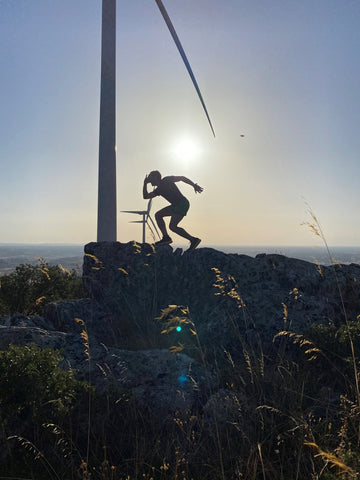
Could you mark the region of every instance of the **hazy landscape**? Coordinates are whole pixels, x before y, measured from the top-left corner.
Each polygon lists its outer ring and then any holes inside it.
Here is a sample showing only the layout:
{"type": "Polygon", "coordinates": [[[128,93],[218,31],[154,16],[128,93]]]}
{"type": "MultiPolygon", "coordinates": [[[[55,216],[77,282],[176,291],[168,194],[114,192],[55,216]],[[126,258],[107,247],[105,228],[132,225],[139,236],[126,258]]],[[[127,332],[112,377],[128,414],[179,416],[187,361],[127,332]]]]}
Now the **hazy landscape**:
{"type": "MultiPolygon", "coordinates": [[[[16,266],[24,263],[34,265],[38,263],[38,259],[41,258],[51,265],[56,265],[60,264],[67,269],[74,269],[80,273],[82,268],[83,259],[84,245],[78,244],[5,244],[0,244],[0,276],[9,273],[16,268],[16,266]]],[[[254,257],[258,254],[264,253],[268,254],[273,253],[299,259],[324,265],[329,265],[331,262],[328,253],[324,247],[292,246],[226,246],[201,244],[199,248],[209,247],[227,253],[245,254],[254,257]]],[[[352,263],[360,263],[360,247],[347,247],[331,247],[330,252],[333,263],[349,264],[352,263]]],[[[180,248],[187,249],[182,245],[178,245],[174,244],[173,249],[180,248]]]]}
{"type": "Polygon", "coordinates": [[[75,269],[80,272],[82,267],[83,245],[59,244],[0,244],[0,276],[9,273],[21,264],[29,264],[33,265],[38,264],[38,259],[41,258],[51,265],[56,265],[60,264],[67,269],[75,269]]]}

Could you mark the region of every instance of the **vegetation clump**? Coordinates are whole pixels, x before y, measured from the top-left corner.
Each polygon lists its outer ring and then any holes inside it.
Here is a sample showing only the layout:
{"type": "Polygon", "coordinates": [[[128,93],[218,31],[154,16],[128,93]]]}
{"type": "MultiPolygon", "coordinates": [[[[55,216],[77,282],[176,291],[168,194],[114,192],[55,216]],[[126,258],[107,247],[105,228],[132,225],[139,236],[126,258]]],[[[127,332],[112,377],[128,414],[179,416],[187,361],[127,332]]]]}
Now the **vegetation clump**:
{"type": "MultiPolygon", "coordinates": [[[[43,461],[47,456],[57,463],[56,459],[64,445],[64,441],[59,443],[59,431],[72,432],[72,416],[75,410],[80,407],[84,395],[90,392],[88,385],[75,379],[74,371],[60,368],[62,357],[59,351],[48,349],[42,350],[34,345],[22,347],[11,345],[5,350],[0,352],[0,423],[1,427],[0,440],[2,447],[2,453],[0,457],[0,471],[11,475],[28,474],[30,461],[32,471],[38,471],[38,461],[32,466],[34,459],[43,461]],[[54,457],[54,442],[52,438],[49,444],[50,432],[58,434],[55,444],[58,451],[54,457]]],[[[40,468],[39,475],[47,473],[47,469],[40,468]]],[[[63,468],[64,456],[61,463],[63,468]]]]}
{"type": "Polygon", "coordinates": [[[8,315],[18,312],[26,315],[37,314],[41,314],[44,305],[50,302],[59,300],[76,299],[84,297],[84,293],[81,276],[75,270],[70,271],[59,265],[50,265],[40,258],[38,265],[22,264],[16,267],[15,271],[0,278],[0,315],[8,315]]]}
{"type": "MultiPolygon", "coordinates": [[[[188,305],[170,305],[159,313],[157,320],[160,335],[168,337],[173,354],[186,353],[205,365],[217,376],[216,387],[209,385],[209,394],[198,397],[198,404],[187,411],[178,411],[159,420],[144,406],[138,405],[132,391],[122,387],[121,382],[109,380],[101,391],[77,381],[73,371],[60,369],[61,356],[59,352],[30,346],[22,348],[11,346],[0,354],[0,408],[1,436],[0,471],[9,476],[45,480],[138,480],[235,480],[355,480],[360,478],[360,398],[358,369],[360,364],[360,317],[349,318],[345,311],[340,320],[323,325],[317,325],[302,333],[291,331],[292,319],[285,299],[282,305],[284,314],[284,329],[266,342],[262,338],[233,277],[213,268],[215,293],[224,310],[229,333],[234,340],[227,351],[214,339],[213,351],[204,345],[188,305]]],[[[40,298],[52,299],[69,298],[76,290],[77,278],[41,263],[38,267],[21,266],[1,287],[2,302],[6,298],[8,311],[39,312],[40,298]],[[21,285],[25,285],[26,298],[16,298],[22,291],[21,285]],[[52,277],[55,284],[50,288],[52,277]]],[[[83,347],[88,361],[90,384],[92,367],[91,347],[85,320],[75,319],[82,328],[83,347]]],[[[289,292],[292,302],[300,301],[301,293],[295,288],[289,292]]],[[[339,304],[342,309],[344,305],[339,288],[339,304]]],[[[104,376],[109,375],[104,364],[104,376]]]]}

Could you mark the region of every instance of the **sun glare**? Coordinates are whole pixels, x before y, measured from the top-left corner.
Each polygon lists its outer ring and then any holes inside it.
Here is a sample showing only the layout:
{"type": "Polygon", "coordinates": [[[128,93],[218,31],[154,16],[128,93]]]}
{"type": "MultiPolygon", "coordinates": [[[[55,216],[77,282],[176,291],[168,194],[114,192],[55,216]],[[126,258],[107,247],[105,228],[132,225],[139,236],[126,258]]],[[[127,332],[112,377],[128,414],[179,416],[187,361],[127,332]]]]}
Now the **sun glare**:
{"type": "Polygon", "coordinates": [[[193,140],[189,139],[183,139],[176,143],[173,150],[174,154],[176,160],[180,162],[184,165],[188,165],[195,161],[199,154],[199,148],[197,144],[193,140]]]}

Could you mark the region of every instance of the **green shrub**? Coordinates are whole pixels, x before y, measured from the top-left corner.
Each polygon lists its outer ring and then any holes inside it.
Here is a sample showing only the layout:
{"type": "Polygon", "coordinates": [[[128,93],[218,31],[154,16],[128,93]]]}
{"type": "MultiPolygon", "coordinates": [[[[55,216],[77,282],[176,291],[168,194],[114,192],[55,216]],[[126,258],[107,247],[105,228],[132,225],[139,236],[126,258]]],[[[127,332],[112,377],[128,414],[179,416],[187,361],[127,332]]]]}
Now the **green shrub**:
{"type": "Polygon", "coordinates": [[[45,458],[50,458],[52,463],[66,466],[64,459],[72,450],[70,442],[65,445],[65,438],[71,438],[73,420],[71,416],[85,404],[90,387],[85,382],[81,382],[75,379],[73,371],[60,369],[60,363],[62,359],[60,352],[50,349],[42,350],[34,345],[23,347],[10,345],[7,350],[0,351],[0,441],[1,450],[0,459],[0,472],[15,475],[27,475],[29,471],[38,471],[37,478],[50,478],[41,476],[45,469],[41,463],[45,458]],[[61,452],[66,446],[66,453],[61,452]],[[55,440],[53,432],[57,433],[55,440]]]}
{"type": "Polygon", "coordinates": [[[71,272],[58,265],[52,267],[41,259],[38,265],[22,264],[16,267],[15,271],[0,278],[0,314],[7,315],[17,312],[25,314],[40,314],[44,305],[52,301],[82,298],[84,295],[81,276],[74,270],[71,272]]]}
{"type": "Polygon", "coordinates": [[[34,345],[20,347],[11,344],[7,350],[0,351],[0,418],[3,426],[30,423],[40,423],[44,421],[59,421],[70,414],[76,397],[85,388],[85,384],[76,380],[72,370],[64,370],[58,365],[62,359],[59,351],[48,349],[42,350],[34,345]]]}

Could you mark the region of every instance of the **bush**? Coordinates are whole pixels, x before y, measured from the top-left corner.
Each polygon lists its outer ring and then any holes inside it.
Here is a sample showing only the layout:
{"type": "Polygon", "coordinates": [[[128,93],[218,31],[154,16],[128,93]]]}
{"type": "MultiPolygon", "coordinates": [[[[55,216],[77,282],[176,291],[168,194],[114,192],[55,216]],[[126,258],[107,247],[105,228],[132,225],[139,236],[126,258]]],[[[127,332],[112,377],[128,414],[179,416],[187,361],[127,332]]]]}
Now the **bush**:
{"type": "MultiPolygon", "coordinates": [[[[0,471],[13,474],[19,474],[26,471],[26,458],[22,447],[31,447],[33,453],[35,448],[47,454],[51,448],[47,430],[59,429],[70,432],[72,428],[71,415],[75,407],[80,405],[85,393],[89,391],[88,384],[76,380],[72,370],[64,370],[58,365],[62,359],[60,352],[50,349],[42,350],[34,345],[23,347],[10,345],[8,349],[0,352],[0,423],[1,427],[0,438],[1,451],[0,460],[0,471]],[[20,447],[20,456],[17,452],[20,447]]],[[[35,453],[34,458],[39,457],[35,453]]]]}
{"type": "Polygon", "coordinates": [[[60,352],[50,349],[42,350],[34,345],[19,347],[11,344],[8,349],[0,352],[0,408],[2,423],[21,421],[41,422],[45,418],[54,417],[58,419],[68,415],[77,392],[82,384],[74,378],[72,370],[64,370],[59,367],[59,363],[62,359],[60,352]]]}
{"type": "Polygon", "coordinates": [[[22,264],[16,267],[15,271],[8,275],[1,277],[0,284],[0,315],[8,315],[17,312],[27,315],[34,314],[41,314],[44,305],[50,302],[60,300],[83,298],[84,294],[81,276],[74,270],[71,272],[58,265],[54,266],[48,265],[44,260],[40,259],[39,265],[35,266],[28,264],[22,264]]]}

